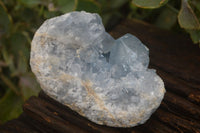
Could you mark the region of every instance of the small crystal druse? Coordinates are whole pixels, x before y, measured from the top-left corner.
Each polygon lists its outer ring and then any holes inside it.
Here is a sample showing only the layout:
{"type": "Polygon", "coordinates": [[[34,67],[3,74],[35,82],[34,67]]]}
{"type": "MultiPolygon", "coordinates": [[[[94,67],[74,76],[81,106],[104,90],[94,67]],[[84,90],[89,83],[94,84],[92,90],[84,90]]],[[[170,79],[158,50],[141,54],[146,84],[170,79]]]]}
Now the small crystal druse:
{"type": "Polygon", "coordinates": [[[101,19],[98,14],[87,13],[82,11],[83,12],[73,12],[47,20],[43,24],[37,31],[34,36],[31,47],[31,58],[30,62],[32,70],[36,76],[43,90],[51,97],[94,122],[100,124],[117,127],[130,127],[144,123],[159,106],[163,98],[165,91],[163,82],[153,69],[148,69],[149,59],[149,51],[147,47],[142,44],[140,40],[131,34],[127,34],[115,40],[106,32],[102,23],[101,19]]]}

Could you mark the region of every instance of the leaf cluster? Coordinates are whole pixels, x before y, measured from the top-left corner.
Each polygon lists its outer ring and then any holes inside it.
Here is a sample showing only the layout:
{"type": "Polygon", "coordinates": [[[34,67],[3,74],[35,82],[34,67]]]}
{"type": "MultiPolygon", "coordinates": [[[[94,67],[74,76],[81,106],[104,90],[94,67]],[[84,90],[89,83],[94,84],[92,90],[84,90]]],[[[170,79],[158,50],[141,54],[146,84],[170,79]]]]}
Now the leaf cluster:
{"type": "Polygon", "coordinates": [[[185,32],[189,33],[191,38],[194,43],[200,44],[200,1],[198,0],[175,0],[177,1],[169,0],[133,0],[131,1],[132,5],[131,7],[133,11],[131,17],[137,17],[144,20],[150,18],[150,23],[152,23],[159,27],[170,30],[185,32]]]}

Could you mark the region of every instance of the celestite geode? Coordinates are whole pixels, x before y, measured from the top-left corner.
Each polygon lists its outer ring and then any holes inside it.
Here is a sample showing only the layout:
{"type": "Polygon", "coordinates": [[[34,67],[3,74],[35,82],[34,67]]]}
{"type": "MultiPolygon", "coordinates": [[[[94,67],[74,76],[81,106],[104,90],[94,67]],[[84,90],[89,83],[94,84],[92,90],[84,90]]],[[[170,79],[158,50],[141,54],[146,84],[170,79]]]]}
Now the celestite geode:
{"type": "Polygon", "coordinates": [[[165,91],[163,82],[153,69],[148,69],[149,59],[149,51],[147,47],[141,43],[141,41],[131,34],[127,34],[115,40],[106,32],[102,23],[101,19],[98,14],[94,14],[83,12],[73,12],[60,16],[46,20],[37,31],[34,36],[31,47],[31,57],[30,62],[32,70],[36,76],[43,90],[51,97],[74,110],[83,116],[96,123],[116,127],[130,127],[144,123],[159,106],[163,98],[165,91]]]}

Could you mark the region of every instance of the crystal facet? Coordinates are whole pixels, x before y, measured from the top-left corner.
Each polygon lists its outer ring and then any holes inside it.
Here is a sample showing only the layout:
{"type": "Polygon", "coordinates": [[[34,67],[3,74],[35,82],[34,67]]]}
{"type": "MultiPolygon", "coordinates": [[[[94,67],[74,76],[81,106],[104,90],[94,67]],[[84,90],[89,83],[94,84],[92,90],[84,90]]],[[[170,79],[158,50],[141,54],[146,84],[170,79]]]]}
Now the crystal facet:
{"type": "Polygon", "coordinates": [[[31,58],[30,62],[32,70],[36,76],[42,88],[48,95],[77,112],[81,115],[96,123],[116,127],[130,127],[144,123],[159,106],[165,93],[164,84],[162,80],[153,69],[148,69],[149,59],[149,50],[140,40],[131,34],[127,34],[115,40],[106,32],[102,23],[101,19],[98,14],[94,14],[83,12],[73,12],[47,20],[43,24],[37,31],[34,36],[31,47],[31,58]]]}

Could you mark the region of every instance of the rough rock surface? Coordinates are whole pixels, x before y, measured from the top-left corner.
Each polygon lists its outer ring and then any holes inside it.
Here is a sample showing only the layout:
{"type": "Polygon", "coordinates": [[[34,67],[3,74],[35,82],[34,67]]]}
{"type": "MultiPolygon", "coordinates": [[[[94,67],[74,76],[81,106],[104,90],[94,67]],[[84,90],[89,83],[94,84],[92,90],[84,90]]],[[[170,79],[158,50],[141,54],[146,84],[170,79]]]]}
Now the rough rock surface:
{"type": "Polygon", "coordinates": [[[32,70],[36,76],[42,88],[48,95],[79,113],[81,115],[98,124],[102,124],[117,127],[130,127],[144,123],[159,106],[165,93],[164,84],[162,80],[153,69],[148,69],[149,59],[149,51],[147,47],[141,43],[141,41],[134,36],[127,34],[116,40],[113,39],[105,30],[99,15],[83,12],[72,12],[67,14],[46,20],[36,32],[31,45],[31,58],[30,62],[32,70]]]}

